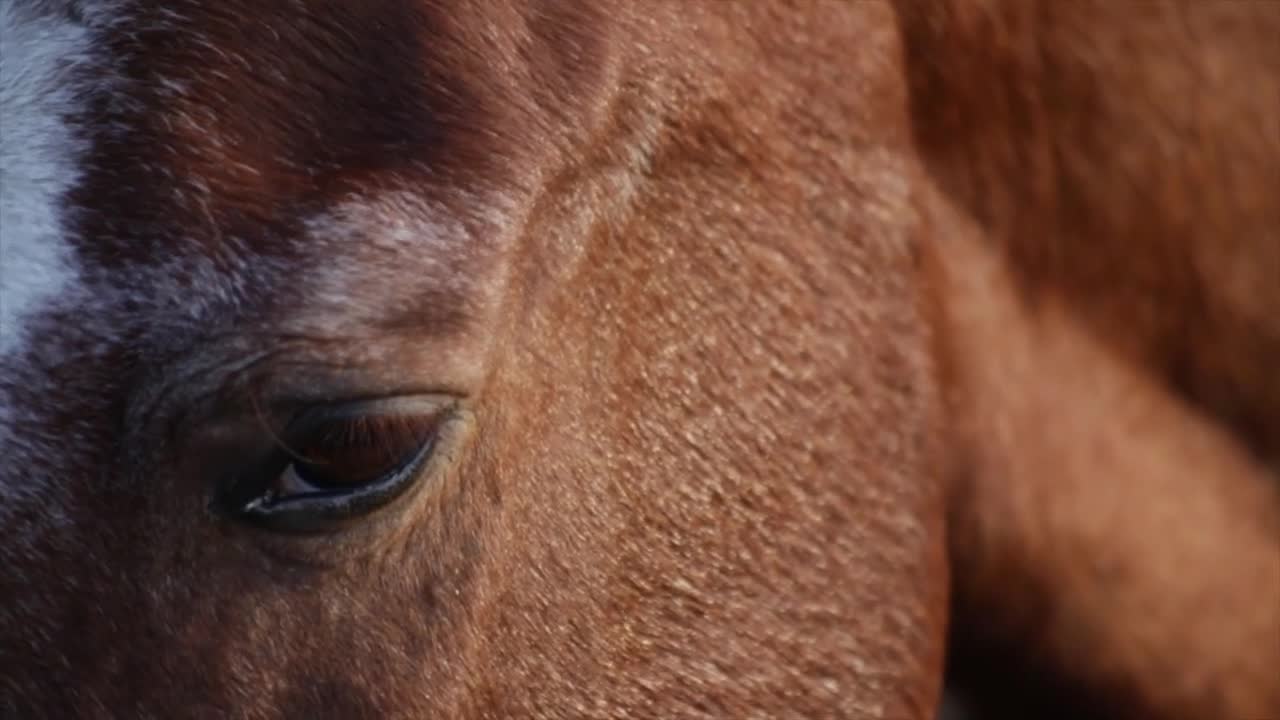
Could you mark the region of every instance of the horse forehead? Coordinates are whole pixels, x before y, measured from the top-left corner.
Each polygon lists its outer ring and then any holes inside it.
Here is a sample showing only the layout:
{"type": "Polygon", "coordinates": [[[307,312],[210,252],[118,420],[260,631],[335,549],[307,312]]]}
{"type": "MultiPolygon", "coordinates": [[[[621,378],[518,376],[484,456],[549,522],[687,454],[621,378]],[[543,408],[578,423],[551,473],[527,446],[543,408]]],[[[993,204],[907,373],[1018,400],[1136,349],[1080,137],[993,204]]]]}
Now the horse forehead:
{"type": "MultiPolygon", "coordinates": [[[[217,4],[154,4],[146,0],[62,2],[0,0],[0,103],[5,127],[0,136],[0,260],[0,358],[23,355],[23,341],[50,311],[81,302],[91,314],[103,314],[124,295],[143,296],[144,309],[166,304],[160,296],[177,294],[192,307],[237,293],[239,284],[262,278],[267,264],[303,264],[326,252],[331,266],[359,269],[361,262],[339,256],[348,250],[321,231],[327,218],[370,215],[361,206],[378,210],[395,225],[432,224],[419,240],[441,236],[439,222],[423,209],[441,207],[436,199],[403,203],[405,185],[414,185],[422,157],[406,157],[402,146],[427,147],[447,134],[429,120],[411,72],[388,76],[377,63],[330,58],[326,68],[313,67],[338,37],[369,47],[374,29],[399,36],[386,61],[412,62],[420,26],[387,21],[414,4],[384,3],[369,11],[335,11],[335,23],[302,23],[285,44],[235,37],[233,31],[257,24],[231,23],[217,4]],[[337,71],[355,74],[336,88],[326,85],[337,71]],[[355,103],[327,97],[338,90],[356,93],[355,103]],[[362,159],[357,173],[346,167],[353,156],[362,159]],[[386,106],[369,106],[373,96],[386,106]]],[[[283,21],[278,12],[263,14],[264,33],[278,40],[283,21]]],[[[381,249],[410,249],[384,236],[381,249]]],[[[352,229],[353,223],[330,223],[330,229],[352,229]]],[[[255,5],[241,3],[247,16],[255,5]]],[[[352,232],[349,241],[368,239],[352,232]]]]}
{"type": "MultiPolygon", "coordinates": [[[[468,235],[434,200],[403,189],[415,179],[380,167],[318,199],[317,165],[335,163],[335,156],[310,157],[295,139],[308,115],[272,119],[288,131],[264,146],[210,132],[185,135],[180,122],[200,110],[206,119],[220,120],[225,96],[194,97],[182,85],[208,72],[225,77],[231,68],[215,65],[200,67],[162,56],[177,40],[204,47],[198,32],[207,22],[193,12],[179,19],[189,24],[175,29],[167,15],[144,2],[0,0],[0,359],[0,451],[26,448],[34,453],[43,428],[53,438],[55,408],[71,408],[80,392],[52,381],[54,372],[98,371],[121,358],[112,353],[124,344],[149,341],[138,329],[156,326],[175,338],[239,304],[248,310],[282,290],[281,275],[320,263],[329,299],[341,299],[353,286],[380,289],[414,285],[393,281],[409,272],[398,257],[431,246],[441,277],[454,275],[468,235]],[[286,143],[294,143],[289,176],[270,174],[286,143]],[[133,39],[139,28],[150,28],[152,45],[133,39]],[[239,182],[247,172],[269,187],[239,182]],[[369,273],[385,276],[383,286],[367,282],[369,273]]],[[[255,95],[270,94],[275,85],[239,83],[232,77],[225,86],[249,85],[255,95]]],[[[206,47],[208,54],[236,64],[229,51],[206,47]]],[[[389,304],[388,291],[368,299],[370,304],[389,304]]],[[[353,127],[375,119],[346,115],[353,127]]],[[[379,93],[406,93],[406,88],[387,85],[379,93]]]]}

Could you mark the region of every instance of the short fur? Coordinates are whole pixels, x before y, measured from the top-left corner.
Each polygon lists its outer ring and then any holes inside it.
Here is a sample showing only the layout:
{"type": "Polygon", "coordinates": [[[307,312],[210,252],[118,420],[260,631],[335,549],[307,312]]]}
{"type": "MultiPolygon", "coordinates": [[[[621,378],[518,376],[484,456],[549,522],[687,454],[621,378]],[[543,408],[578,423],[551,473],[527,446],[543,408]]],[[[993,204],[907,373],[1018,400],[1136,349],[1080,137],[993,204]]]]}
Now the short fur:
{"type": "Polygon", "coordinates": [[[1278,152],[1274,82],[1280,6],[1263,3],[1106,4],[972,0],[938,3],[430,0],[325,3],[0,0],[0,12],[37,13],[90,39],[98,81],[73,118],[89,144],[63,208],[78,291],[24,314],[24,340],[0,359],[0,486],[7,488],[0,548],[0,715],[20,717],[767,717],[932,718],[938,709],[947,651],[977,705],[1016,713],[1058,708],[1063,690],[1087,712],[1167,720],[1277,715],[1280,617],[1280,510],[1273,482],[1280,424],[1275,283],[1278,152]],[[219,433],[259,433],[262,406],[428,391],[464,397],[456,440],[439,451],[410,497],[351,529],[325,538],[280,538],[209,512],[209,494],[229,464],[219,433]],[[980,669],[1019,665],[1025,698],[980,669]]]}

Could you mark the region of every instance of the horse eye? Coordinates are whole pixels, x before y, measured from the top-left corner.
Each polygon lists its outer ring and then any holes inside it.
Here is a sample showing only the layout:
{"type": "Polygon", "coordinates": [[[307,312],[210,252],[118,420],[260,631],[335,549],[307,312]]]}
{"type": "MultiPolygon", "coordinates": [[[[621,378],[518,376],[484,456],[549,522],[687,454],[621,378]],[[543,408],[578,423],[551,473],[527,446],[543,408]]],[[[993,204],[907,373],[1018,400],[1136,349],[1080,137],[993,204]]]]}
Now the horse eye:
{"type": "Polygon", "coordinates": [[[360,412],[342,412],[307,418],[286,431],[271,458],[241,481],[234,483],[221,505],[236,518],[267,529],[288,532],[319,532],[336,529],[393,501],[411,486],[431,453],[443,418],[441,412],[423,414],[360,412]]]}

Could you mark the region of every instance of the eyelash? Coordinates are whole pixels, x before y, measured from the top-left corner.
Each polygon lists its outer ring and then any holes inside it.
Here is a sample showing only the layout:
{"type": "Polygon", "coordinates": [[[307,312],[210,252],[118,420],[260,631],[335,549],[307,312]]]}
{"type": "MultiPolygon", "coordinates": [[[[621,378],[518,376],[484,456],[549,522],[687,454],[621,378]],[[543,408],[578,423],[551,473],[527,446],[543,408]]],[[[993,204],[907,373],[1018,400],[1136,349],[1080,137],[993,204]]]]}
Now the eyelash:
{"type": "Polygon", "coordinates": [[[283,451],[291,457],[293,462],[314,465],[324,464],[323,453],[340,452],[346,450],[360,450],[393,454],[411,444],[419,444],[425,441],[435,423],[435,418],[396,416],[379,417],[366,415],[321,422],[304,444],[282,447],[283,451]]]}

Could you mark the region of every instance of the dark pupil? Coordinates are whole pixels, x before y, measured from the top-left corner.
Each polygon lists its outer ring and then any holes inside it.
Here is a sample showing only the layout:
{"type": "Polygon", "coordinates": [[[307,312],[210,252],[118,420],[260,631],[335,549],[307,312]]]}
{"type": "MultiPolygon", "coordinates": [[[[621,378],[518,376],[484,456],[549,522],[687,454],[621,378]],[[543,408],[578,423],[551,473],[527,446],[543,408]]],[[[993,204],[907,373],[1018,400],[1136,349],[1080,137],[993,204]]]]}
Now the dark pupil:
{"type": "Polygon", "coordinates": [[[376,482],[394,473],[411,460],[430,438],[433,424],[420,418],[359,418],[333,423],[312,433],[297,450],[300,457],[293,462],[294,470],[303,481],[320,488],[345,489],[376,482]]]}

